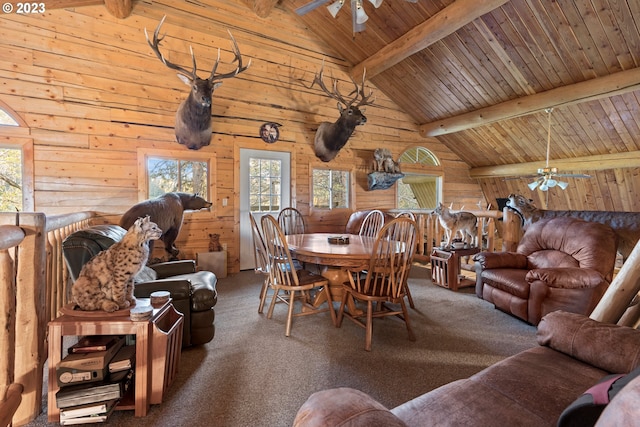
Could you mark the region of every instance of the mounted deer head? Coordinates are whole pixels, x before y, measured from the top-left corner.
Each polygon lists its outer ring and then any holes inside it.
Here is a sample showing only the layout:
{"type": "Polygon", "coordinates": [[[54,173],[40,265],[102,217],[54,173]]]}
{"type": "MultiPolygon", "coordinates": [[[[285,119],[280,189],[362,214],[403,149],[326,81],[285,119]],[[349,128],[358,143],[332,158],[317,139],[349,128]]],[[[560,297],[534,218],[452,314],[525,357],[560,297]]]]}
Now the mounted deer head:
{"type": "Polygon", "coordinates": [[[324,77],[323,73],[324,65],[324,61],[321,69],[315,76],[312,86],[317,83],[324,92],[330,97],[338,101],[337,106],[341,115],[335,123],[325,122],[320,123],[315,136],[314,145],[315,155],[323,161],[328,162],[335,158],[339,151],[346,143],[354,131],[356,126],[365,124],[367,120],[359,108],[374,102],[369,100],[373,94],[372,90],[367,97],[364,93],[365,73],[363,77],[361,88],[351,76],[351,79],[356,88],[348,95],[356,94],[352,99],[346,100],[344,96],[339,93],[337,80],[333,78],[332,90],[327,89],[323,81],[324,77]]]}
{"type": "Polygon", "coordinates": [[[158,25],[153,35],[153,40],[150,40],[145,27],[145,35],[148,43],[159,59],[169,68],[178,71],[178,76],[183,82],[191,87],[190,95],[179,105],[176,115],[175,124],[175,133],[177,142],[184,145],[188,148],[197,150],[210,144],[212,132],[211,121],[211,108],[213,91],[222,84],[223,79],[234,77],[247,69],[250,65],[251,61],[244,67],[238,45],[229,31],[232,43],[232,47],[235,57],[232,62],[238,61],[238,65],[233,71],[222,74],[215,74],[220,61],[220,49],[218,48],[217,58],[208,79],[201,79],[196,75],[197,69],[196,60],[192,47],[190,50],[194,69],[189,70],[168,61],[159,50],[160,42],[165,38],[159,36],[160,29],[165,20],[166,14],[158,25]]]}

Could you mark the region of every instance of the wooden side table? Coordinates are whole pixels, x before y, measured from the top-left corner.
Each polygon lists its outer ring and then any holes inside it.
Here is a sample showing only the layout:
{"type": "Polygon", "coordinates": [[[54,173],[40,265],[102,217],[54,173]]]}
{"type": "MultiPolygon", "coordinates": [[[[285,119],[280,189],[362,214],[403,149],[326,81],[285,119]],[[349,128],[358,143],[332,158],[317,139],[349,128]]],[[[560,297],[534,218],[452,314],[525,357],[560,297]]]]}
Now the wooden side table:
{"type": "MultiPolygon", "coordinates": [[[[56,366],[63,356],[63,336],[106,335],[135,335],[136,354],[135,369],[134,402],[127,404],[126,400],[119,403],[116,409],[134,409],[136,418],[147,415],[151,401],[151,389],[152,355],[152,339],[156,326],[166,323],[169,318],[173,322],[180,322],[179,327],[172,328],[181,339],[183,316],[175,310],[170,301],[160,307],[154,308],[151,319],[139,321],[130,320],[128,310],[122,313],[79,312],[70,314],[63,309],[63,314],[49,323],[48,334],[48,368],[49,372],[48,385],[48,422],[59,422],[59,410],[56,405],[56,394],[59,389],[57,381],[56,366]]],[[[148,299],[138,298],[138,305],[150,304],[148,299]]],[[[166,347],[163,354],[157,356],[166,364],[166,347]]],[[[176,357],[179,361],[180,350],[178,345],[178,353],[176,357]]]]}
{"type": "Polygon", "coordinates": [[[431,261],[431,267],[432,281],[437,285],[456,291],[462,287],[472,286],[476,283],[471,280],[467,279],[460,280],[461,266],[461,258],[481,252],[478,247],[470,247],[472,248],[454,249],[433,249],[432,253],[430,257],[431,261]]]}

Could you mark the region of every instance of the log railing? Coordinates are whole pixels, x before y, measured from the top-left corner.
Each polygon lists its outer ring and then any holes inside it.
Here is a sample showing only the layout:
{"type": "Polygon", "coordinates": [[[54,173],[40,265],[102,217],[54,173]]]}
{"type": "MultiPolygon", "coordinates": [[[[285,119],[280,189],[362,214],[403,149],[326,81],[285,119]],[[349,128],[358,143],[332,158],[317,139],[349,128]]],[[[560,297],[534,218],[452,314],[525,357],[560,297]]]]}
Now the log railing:
{"type": "Polygon", "coordinates": [[[0,326],[0,413],[1,426],[11,423],[16,426],[25,425],[40,413],[42,404],[43,367],[47,358],[46,332],[48,323],[66,302],[67,275],[61,249],[64,238],[73,231],[87,226],[94,213],[85,212],[48,217],[42,213],[0,213],[0,304],[4,313],[0,326]],[[5,423],[5,416],[9,417],[9,422],[5,423]]]}
{"type": "MultiPolygon", "coordinates": [[[[423,262],[428,262],[431,253],[435,245],[439,246],[444,239],[445,231],[438,221],[438,217],[430,212],[414,212],[419,231],[418,248],[416,254],[416,260],[423,262]]],[[[503,212],[495,210],[480,210],[476,211],[466,211],[473,213],[478,219],[478,228],[476,239],[476,243],[485,251],[494,251],[498,250],[498,240],[496,236],[496,221],[502,218],[506,222],[507,211],[503,212]]],[[[510,240],[518,237],[519,233],[516,229],[509,231],[508,236],[509,240],[505,240],[505,234],[502,238],[502,249],[506,243],[510,246],[517,245],[517,240],[514,242],[510,240]]],[[[508,211],[509,217],[516,216],[515,220],[519,221],[516,215],[508,211]]],[[[520,227],[518,222],[517,226],[520,227]]]]}

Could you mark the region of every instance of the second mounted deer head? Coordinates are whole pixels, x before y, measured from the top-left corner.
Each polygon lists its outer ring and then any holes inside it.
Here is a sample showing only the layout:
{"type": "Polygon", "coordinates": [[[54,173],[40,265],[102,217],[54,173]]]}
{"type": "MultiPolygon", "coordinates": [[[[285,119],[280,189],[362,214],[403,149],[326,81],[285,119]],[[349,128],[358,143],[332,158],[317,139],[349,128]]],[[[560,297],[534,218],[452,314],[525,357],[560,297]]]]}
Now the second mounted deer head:
{"type": "Polygon", "coordinates": [[[363,74],[362,86],[359,86],[351,76],[355,88],[348,96],[355,94],[351,99],[347,100],[338,90],[338,83],[336,79],[332,79],[332,90],[329,90],[324,83],[324,77],[323,73],[324,67],[324,62],[320,70],[316,75],[312,84],[317,84],[329,97],[338,101],[337,105],[340,115],[337,121],[333,123],[327,122],[321,122],[315,134],[314,147],[315,155],[324,162],[328,162],[334,159],[340,150],[346,143],[354,131],[356,126],[365,124],[367,120],[359,108],[374,102],[369,100],[373,94],[372,90],[366,97],[364,93],[365,74],[363,74]]]}
{"type": "Polygon", "coordinates": [[[165,38],[159,36],[160,30],[165,20],[166,14],[158,24],[151,41],[145,27],[145,34],[148,44],[165,66],[178,72],[178,77],[187,85],[191,87],[191,91],[189,95],[178,107],[175,120],[175,133],[177,142],[184,145],[188,148],[196,150],[210,144],[212,134],[211,115],[212,95],[215,89],[221,85],[223,79],[234,77],[248,68],[251,64],[251,60],[244,66],[238,46],[233,36],[229,33],[232,43],[232,49],[235,56],[232,62],[238,62],[237,67],[231,72],[216,74],[217,68],[220,62],[220,49],[218,48],[217,58],[213,66],[210,76],[206,79],[202,79],[196,75],[197,70],[196,59],[192,48],[190,46],[193,68],[189,70],[173,63],[169,62],[159,50],[160,42],[165,38]]]}

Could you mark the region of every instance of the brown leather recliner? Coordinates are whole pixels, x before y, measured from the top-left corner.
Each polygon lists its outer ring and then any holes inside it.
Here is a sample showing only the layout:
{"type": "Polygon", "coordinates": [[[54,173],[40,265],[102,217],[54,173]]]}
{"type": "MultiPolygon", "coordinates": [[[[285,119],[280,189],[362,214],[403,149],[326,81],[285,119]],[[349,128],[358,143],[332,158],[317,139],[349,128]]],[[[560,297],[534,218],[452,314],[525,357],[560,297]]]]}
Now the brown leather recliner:
{"type": "MultiPolygon", "coordinates": [[[[369,210],[363,210],[355,211],[351,214],[345,227],[345,233],[352,234],[359,234],[362,223],[367,215],[371,212],[370,208],[369,210]]],[[[394,218],[394,216],[384,211],[385,224],[394,218]]]]}
{"type": "MultiPolygon", "coordinates": [[[[215,332],[214,322],[215,318],[214,307],[217,302],[216,278],[215,274],[209,271],[196,271],[194,260],[182,260],[184,261],[165,262],[145,267],[135,279],[134,296],[141,298],[148,298],[152,292],[162,290],[169,291],[172,299],[173,307],[184,315],[183,342],[182,347],[207,343],[213,339],[215,332]]],[[[63,254],[72,281],[76,280],[84,264],[96,255],[122,239],[127,230],[117,225],[97,225],[71,233],[63,242],[63,254]]]]}
{"type": "Polygon", "coordinates": [[[474,256],[476,275],[476,296],[492,303],[499,309],[524,320],[536,326],[544,315],[555,310],[560,310],[587,315],[594,309],[612,280],[616,254],[617,240],[615,232],[609,226],[579,219],[561,217],[535,222],[526,231],[515,252],[482,252],[474,256]]]}

